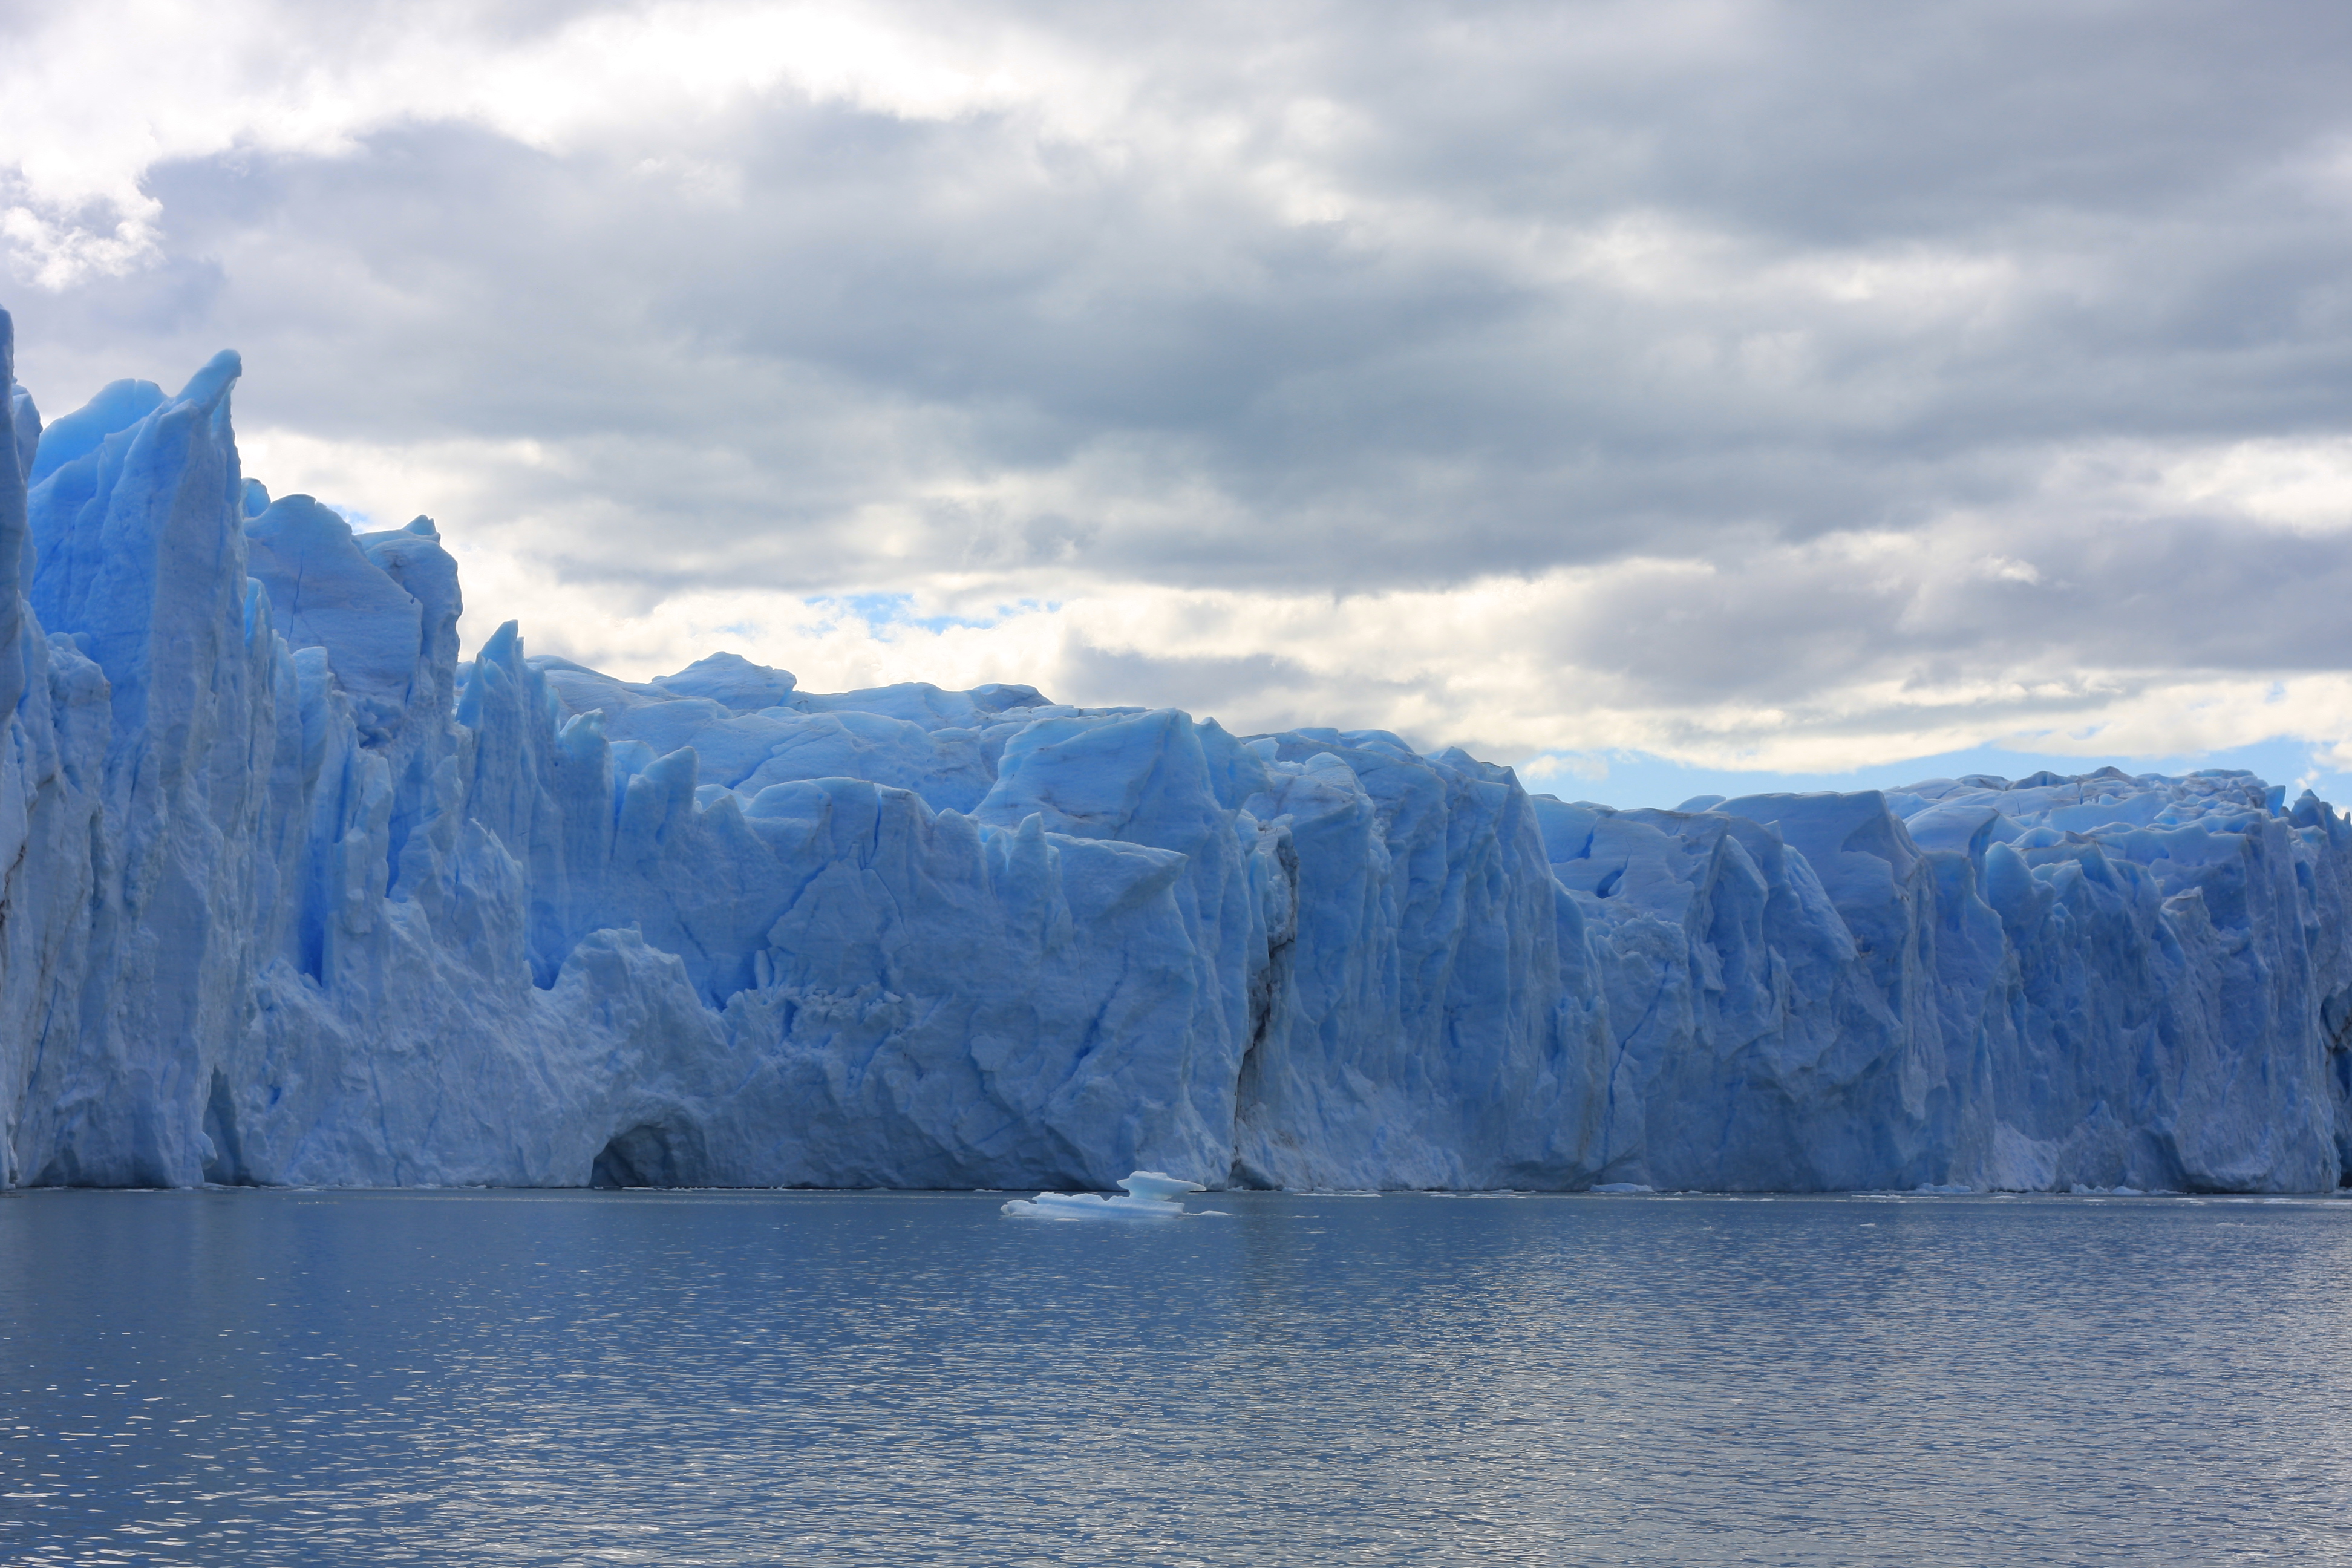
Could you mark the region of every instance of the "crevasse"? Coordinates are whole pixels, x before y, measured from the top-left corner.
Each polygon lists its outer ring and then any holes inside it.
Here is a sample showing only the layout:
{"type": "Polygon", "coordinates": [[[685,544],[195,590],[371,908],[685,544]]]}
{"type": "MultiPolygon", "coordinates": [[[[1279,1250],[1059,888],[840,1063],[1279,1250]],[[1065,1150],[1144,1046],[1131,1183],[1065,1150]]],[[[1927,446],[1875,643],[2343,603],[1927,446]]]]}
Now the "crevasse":
{"type": "Polygon", "coordinates": [[[242,476],[228,414],[237,360],[221,355],[176,395],[123,382],[47,429],[13,376],[12,329],[0,312],[0,383],[12,388],[0,490],[0,1183],[16,1184],[695,1184],[1098,1188],[1139,1167],[1215,1186],[2315,1189],[2335,1187],[2352,1150],[2352,963],[2344,942],[2352,832],[2329,806],[2237,774],[1938,779],[1901,792],[1759,796],[1626,813],[1527,795],[1508,770],[1360,730],[1237,738],[1178,711],[1066,707],[1025,686],[803,693],[790,676],[723,653],[646,684],[527,654],[511,624],[459,662],[457,573],[430,521],[365,534],[305,496],[271,499],[242,476]]]}

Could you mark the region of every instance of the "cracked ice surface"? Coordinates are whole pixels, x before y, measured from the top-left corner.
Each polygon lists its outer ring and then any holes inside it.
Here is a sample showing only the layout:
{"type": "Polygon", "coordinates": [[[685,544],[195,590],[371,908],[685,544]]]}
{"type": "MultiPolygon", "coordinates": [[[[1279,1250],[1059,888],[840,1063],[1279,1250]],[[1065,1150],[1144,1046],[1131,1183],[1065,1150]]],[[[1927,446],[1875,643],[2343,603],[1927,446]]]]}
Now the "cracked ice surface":
{"type": "Polygon", "coordinates": [[[2352,1081],[2351,826],[2244,773],[1937,780],[1897,792],[1696,801],[1685,812],[1626,811],[1527,795],[1508,771],[1369,731],[1238,738],[1175,710],[1069,708],[1022,686],[818,694],[730,654],[644,684],[528,654],[511,626],[459,664],[457,572],[431,522],[356,535],[329,509],[244,480],[229,420],[236,357],[222,355],[177,395],[124,382],[47,428],[18,389],[0,462],[0,1182],[1100,1186],[1140,1166],[1189,1182],[1337,1188],[2327,1188],[2343,1167],[2352,1081]]]}

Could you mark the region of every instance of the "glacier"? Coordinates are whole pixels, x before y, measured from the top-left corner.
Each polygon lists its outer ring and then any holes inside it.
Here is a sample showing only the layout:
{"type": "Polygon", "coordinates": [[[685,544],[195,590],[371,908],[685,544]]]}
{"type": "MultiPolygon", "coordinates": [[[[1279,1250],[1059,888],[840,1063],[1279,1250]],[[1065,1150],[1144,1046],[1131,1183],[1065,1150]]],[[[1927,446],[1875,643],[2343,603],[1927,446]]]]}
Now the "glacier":
{"type": "Polygon", "coordinates": [[[511,623],[462,659],[458,571],[430,520],[376,532],[243,477],[229,412],[238,360],[218,356],[177,393],[124,381],[47,426],[13,374],[13,324],[0,312],[0,384],[11,387],[0,501],[0,1184],[757,1185],[1099,1189],[1138,1169],[1213,1188],[2327,1190],[2352,1166],[2352,827],[2326,804],[2238,773],[1944,778],[1894,791],[1692,800],[1682,810],[1618,810],[1527,793],[1510,770],[1363,729],[1238,736],[1178,710],[1066,706],[1025,685],[808,693],[790,675],[725,653],[645,683],[529,654],[511,623]]]}

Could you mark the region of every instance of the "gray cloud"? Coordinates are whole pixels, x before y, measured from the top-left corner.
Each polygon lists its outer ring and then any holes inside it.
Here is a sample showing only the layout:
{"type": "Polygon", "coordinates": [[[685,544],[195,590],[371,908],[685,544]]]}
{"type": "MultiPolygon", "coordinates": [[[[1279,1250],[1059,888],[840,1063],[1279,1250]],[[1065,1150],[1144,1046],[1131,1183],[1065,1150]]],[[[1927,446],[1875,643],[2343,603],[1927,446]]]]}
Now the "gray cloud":
{"type": "Polygon", "coordinates": [[[1206,716],[1224,704],[1238,700],[1260,706],[1268,693],[1307,683],[1307,674],[1295,662],[1263,654],[1227,658],[1193,657],[1155,658],[1130,650],[1105,649],[1074,637],[1060,659],[1063,679],[1074,687],[1063,700],[1111,704],[1187,707],[1206,716]]]}
{"type": "MultiPolygon", "coordinates": [[[[237,146],[154,165],[159,255],[121,276],[11,291],[27,379],[172,378],[224,342],[247,353],[240,420],[346,443],[536,442],[544,462],[482,461],[460,529],[530,550],[553,579],[603,587],[625,607],[705,587],[814,595],[906,587],[939,573],[1035,578],[1041,595],[1160,586],[1363,595],[1643,561],[1665,563],[1526,639],[1631,703],[1790,702],[1866,678],[1927,687],[2042,672],[2341,669],[2352,538],[2083,475],[2082,452],[2189,452],[2254,439],[2340,440],[2352,422],[2352,114],[2340,88],[2352,17],[2339,8],[2037,4],[1934,12],[1865,5],[908,7],[915,32],[1029,38],[1116,104],[1073,116],[1016,96],[927,118],[781,87],[529,144],[477,116],[385,118],[338,150],[237,146]],[[1901,561],[1837,543],[1863,535],[1925,542],[1901,561]]],[[[1229,658],[1098,648],[1067,666],[1083,683],[1200,707],[1291,680],[1296,650],[1236,647],[1229,658]]],[[[543,38],[578,10],[532,4],[481,24],[507,45],[543,38]]]]}

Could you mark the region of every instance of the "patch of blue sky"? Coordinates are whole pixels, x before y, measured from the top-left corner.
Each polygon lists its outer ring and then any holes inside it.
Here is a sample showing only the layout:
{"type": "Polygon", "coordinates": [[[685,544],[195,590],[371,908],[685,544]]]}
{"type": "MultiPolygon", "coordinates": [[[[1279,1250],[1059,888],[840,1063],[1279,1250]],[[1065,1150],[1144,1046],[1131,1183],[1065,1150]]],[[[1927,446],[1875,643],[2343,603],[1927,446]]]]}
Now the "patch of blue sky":
{"type": "Polygon", "coordinates": [[[2352,773],[2334,765],[2308,741],[2277,738],[2245,746],[2165,756],[2064,754],[1989,745],[1833,773],[1807,773],[1708,768],[1635,751],[1548,753],[1518,767],[1521,779],[1531,791],[1624,807],[1675,807],[1695,797],[1895,788],[1930,779],[1987,773],[2015,780],[2044,770],[2072,776],[2112,765],[2126,773],[2179,775],[2206,770],[2243,770],[2286,787],[2290,800],[2307,788],[2333,803],[2352,803],[2352,773]]]}
{"type": "Polygon", "coordinates": [[[879,633],[903,627],[935,632],[955,629],[987,629],[1022,613],[1058,611],[1059,602],[1024,600],[996,605],[988,616],[924,616],[914,613],[915,595],[908,592],[855,594],[811,598],[804,601],[811,609],[834,612],[849,611],[879,633]]]}

